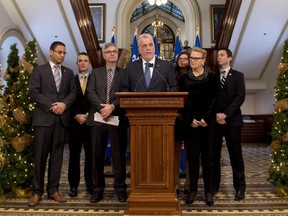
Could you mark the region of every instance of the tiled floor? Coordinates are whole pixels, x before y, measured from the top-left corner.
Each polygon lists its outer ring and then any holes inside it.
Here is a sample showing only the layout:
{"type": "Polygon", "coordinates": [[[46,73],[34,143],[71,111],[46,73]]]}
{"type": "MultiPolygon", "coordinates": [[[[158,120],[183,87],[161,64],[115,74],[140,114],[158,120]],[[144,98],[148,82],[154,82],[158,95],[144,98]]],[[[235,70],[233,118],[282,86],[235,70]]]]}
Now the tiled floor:
{"type": "MultiPolygon", "coordinates": [[[[213,207],[209,207],[205,205],[203,193],[203,184],[201,179],[199,182],[199,190],[196,200],[193,204],[188,206],[184,204],[185,196],[181,191],[179,198],[183,215],[238,215],[249,215],[253,216],[266,215],[288,215],[288,198],[281,197],[277,197],[275,193],[275,188],[267,180],[268,174],[268,170],[270,163],[270,149],[268,145],[264,144],[243,144],[243,153],[245,162],[247,187],[245,200],[238,202],[234,201],[234,191],[232,185],[232,174],[226,147],[223,148],[222,179],[220,191],[216,197],[215,203],[213,207]]],[[[38,215],[57,215],[61,216],[84,215],[123,215],[126,205],[118,202],[111,186],[111,178],[107,177],[107,187],[105,191],[104,200],[97,204],[91,204],[89,201],[89,196],[85,191],[84,181],[82,176],[81,184],[78,197],[73,199],[68,197],[67,203],[62,204],[49,200],[44,195],[40,205],[34,208],[27,207],[27,198],[14,198],[10,197],[4,202],[0,203],[0,215],[11,216],[21,215],[25,216],[29,215],[33,216],[38,215]]],[[[67,194],[69,187],[67,183],[67,156],[68,151],[66,147],[65,152],[65,157],[60,188],[63,194],[67,194]]],[[[184,179],[181,178],[181,184],[184,185],[184,179]]],[[[110,169],[107,165],[107,175],[110,169]]],[[[130,183],[128,178],[126,183],[130,183]]]]}

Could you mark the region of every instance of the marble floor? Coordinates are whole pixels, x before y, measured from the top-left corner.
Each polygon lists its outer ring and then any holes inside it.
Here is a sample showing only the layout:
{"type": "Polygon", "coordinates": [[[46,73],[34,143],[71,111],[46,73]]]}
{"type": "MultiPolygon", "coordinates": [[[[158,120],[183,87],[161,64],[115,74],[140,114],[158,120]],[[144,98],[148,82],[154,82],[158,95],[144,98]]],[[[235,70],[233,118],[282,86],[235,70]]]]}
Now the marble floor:
{"type": "MultiPolygon", "coordinates": [[[[199,182],[199,190],[195,202],[190,206],[185,205],[185,194],[181,191],[178,197],[181,203],[182,215],[210,215],[214,216],[227,215],[247,215],[256,216],[269,215],[273,216],[280,215],[288,215],[288,197],[280,197],[276,196],[274,186],[267,182],[268,174],[268,169],[270,165],[270,149],[269,145],[260,143],[254,144],[245,143],[243,146],[243,154],[245,162],[245,169],[247,185],[246,196],[245,200],[241,201],[234,201],[234,190],[232,186],[232,173],[226,147],[223,148],[222,167],[222,180],[220,190],[216,197],[214,207],[207,207],[204,201],[203,186],[202,178],[199,182]]],[[[54,201],[48,200],[46,195],[43,196],[40,205],[34,208],[29,208],[27,204],[27,198],[16,198],[8,196],[6,201],[0,203],[0,215],[10,216],[45,215],[61,216],[84,215],[123,215],[126,205],[118,201],[112,187],[111,169],[108,164],[106,168],[107,178],[107,188],[105,189],[104,198],[100,203],[93,204],[88,201],[90,197],[85,191],[83,175],[81,179],[81,184],[79,188],[79,194],[77,198],[72,198],[68,197],[68,193],[69,187],[67,181],[67,172],[68,150],[66,146],[65,150],[60,189],[63,194],[67,194],[67,203],[55,203],[54,201]]],[[[181,177],[181,185],[183,189],[185,179],[181,177]]],[[[130,179],[127,177],[128,189],[129,192],[130,179]]]]}

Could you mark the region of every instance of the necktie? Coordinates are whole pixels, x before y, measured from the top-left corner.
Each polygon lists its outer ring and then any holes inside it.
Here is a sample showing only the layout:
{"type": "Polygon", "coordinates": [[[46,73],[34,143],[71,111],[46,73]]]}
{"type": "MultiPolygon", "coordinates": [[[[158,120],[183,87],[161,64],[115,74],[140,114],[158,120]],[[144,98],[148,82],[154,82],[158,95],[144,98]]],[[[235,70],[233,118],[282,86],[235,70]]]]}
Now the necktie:
{"type": "Polygon", "coordinates": [[[222,75],[221,82],[221,88],[225,87],[224,86],[224,84],[226,80],[225,74],[226,72],[225,71],[221,71],[221,77],[222,75]]]}
{"type": "Polygon", "coordinates": [[[112,81],[112,70],[110,67],[107,71],[107,85],[106,100],[106,104],[109,104],[110,102],[110,93],[112,81]]]}
{"type": "Polygon", "coordinates": [[[61,70],[59,65],[54,65],[54,73],[53,73],[56,86],[57,92],[59,92],[61,80],[61,75],[60,77],[61,70]]]}
{"type": "Polygon", "coordinates": [[[85,92],[87,84],[86,80],[86,76],[81,76],[81,87],[83,95],[85,94],[85,92]]]}
{"type": "Polygon", "coordinates": [[[144,63],[146,64],[145,67],[145,79],[147,88],[148,88],[151,80],[150,70],[149,66],[149,62],[144,63]]]}

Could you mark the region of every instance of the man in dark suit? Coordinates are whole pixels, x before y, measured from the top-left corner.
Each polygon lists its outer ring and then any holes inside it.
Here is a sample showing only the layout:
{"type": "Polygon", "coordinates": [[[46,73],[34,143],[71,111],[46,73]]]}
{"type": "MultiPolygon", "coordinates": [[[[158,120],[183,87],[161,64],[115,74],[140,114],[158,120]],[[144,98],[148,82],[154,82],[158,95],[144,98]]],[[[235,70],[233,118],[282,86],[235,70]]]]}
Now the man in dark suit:
{"type": "Polygon", "coordinates": [[[125,116],[124,110],[119,108],[119,103],[114,93],[121,90],[121,85],[123,81],[123,70],[117,67],[118,55],[118,48],[112,43],[107,43],[102,48],[103,57],[106,62],[106,66],[92,70],[88,84],[87,91],[87,97],[91,105],[90,106],[87,125],[91,126],[92,165],[93,193],[90,199],[90,203],[99,203],[103,198],[103,194],[105,187],[104,165],[105,161],[105,152],[107,145],[107,139],[109,134],[112,154],[112,165],[114,176],[114,188],[117,194],[118,200],[121,202],[126,202],[127,198],[126,188],[127,190],[126,179],[126,171],[124,170],[126,165],[125,156],[125,152],[127,144],[127,123],[128,121],[125,116]],[[111,122],[112,116],[118,116],[120,121],[118,126],[109,124],[111,122]],[[93,117],[96,112],[101,115],[98,120],[93,117]],[[100,120],[104,122],[99,122],[100,120]]]}
{"type": "Polygon", "coordinates": [[[86,121],[88,117],[88,113],[90,105],[86,95],[87,95],[86,87],[89,79],[89,70],[90,62],[88,54],[84,52],[78,53],[77,61],[78,73],[75,77],[75,83],[77,90],[77,99],[73,104],[71,108],[71,126],[68,131],[69,143],[69,156],[68,179],[70,187],[69,196],[72,197],[76,197],[78,194],[78,188],[80,180],[80,162],[82,145],[85,153],[84,173],[84,177],[86,185],[86,191],[91,194],[92,192],[92,171],[91,150],[90,131],[90,127],[86,125],[86,121]]]}
{"type": "Polygon", "coordinates": [[[216,143],[214,151],[214,174],[213,187],[214,193],[218,192],[220,186],[221,174],[220,164],[221,156],[222,142],[223,136],[225,137],[233,173],[233,185],[236,192],[234,199],[237,200],[241,200],[245,198],[246,181],[245,180],[244,166],[241,143],[241,129],[243,125],[241,110],[240,108],[245,99],[245,85],[243,73],[235,70],[230,67],[230,63],[232,60],[232,52],[228,49],[218,49],[217,60],[220,71],[218,74],[221,88],[218,97],[216,116],[217,125],[216,128],[216,143]]]}
{"type": "Polygon", "coordinates": [[[34,142],[34,159],[33,194],[28,203],[32,207],[38,205],[41,198],[44,192],[44,180],[46,164],[48,156],[49,154],[49,159],[47,191],[48,197],[58,202],[66,202],[65,198],[58,190],[62,164],[66,128],[70,126],[70,107],[76,98],[76,90],[74,82],[74,75],[72,70],[61,65],[64,60],[66,53],[65,44],[59,41],[56,41],[51,44],[49,52],[50,59],[48,63],[39,66],[35,68],[30,78],[29,89],[30,87],[30,98],[36,103],[34,112],[32,125],[34,128],[35,133],[34,142]]]}
{"type": "Polygon", "coordinates": [[[125,73],[123,91],[136,92],[162,92],[177,91],[177,82],[176,78],[175,69],[172,63],[164,60],[159,59],[155,57],[155,49],[153,39],[150,34],[143,34],[138,37],[139,52],[142,58],[133,62],[132,62],[127,65],[125,73]]]}

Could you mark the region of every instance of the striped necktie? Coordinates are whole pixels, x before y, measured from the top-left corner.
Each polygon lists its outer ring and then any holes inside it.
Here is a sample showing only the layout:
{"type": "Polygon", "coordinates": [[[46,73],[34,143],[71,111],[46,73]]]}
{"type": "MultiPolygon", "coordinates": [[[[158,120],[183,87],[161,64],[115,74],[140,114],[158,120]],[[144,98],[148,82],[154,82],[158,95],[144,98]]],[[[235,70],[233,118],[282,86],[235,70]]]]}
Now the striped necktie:
{"type": "Polygon", "coordinates": [[[150,70],[149,66],[149,62],[144,63],[146,64],[145,67],[145,76],[146,86],[148,89],[151,79],[150,70]]]}
{"type": "Polygon", "coordinates": [[[81,76],[81,87],[83,95],[85,94],[86,87],[87,85],[86,76],[81,76]]]}
{"type": "Polygon", "coordinates": [[[53,73],[56,86],[57,92],[59,92],[61,80],[61,74],[60,76],[61,70],[59,65],[54,65],[54,71],[53,73]]]}
{"type": "Polygon", "coordinates": [[[221,82],[221,88],[223,88],[226,80],[226,74],[225,76],[226,72],[227,71],[221,71],[221,77],[222,75],[221,82]]]}
{"type": "Polygon", "coordinates": [[[112,70],[110,67],[107,71],[107,85],[106,100],[106,104],[110,104],[110,95],[112,80],[112,70]]]}

